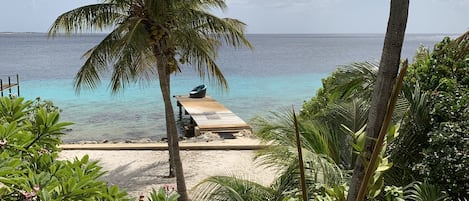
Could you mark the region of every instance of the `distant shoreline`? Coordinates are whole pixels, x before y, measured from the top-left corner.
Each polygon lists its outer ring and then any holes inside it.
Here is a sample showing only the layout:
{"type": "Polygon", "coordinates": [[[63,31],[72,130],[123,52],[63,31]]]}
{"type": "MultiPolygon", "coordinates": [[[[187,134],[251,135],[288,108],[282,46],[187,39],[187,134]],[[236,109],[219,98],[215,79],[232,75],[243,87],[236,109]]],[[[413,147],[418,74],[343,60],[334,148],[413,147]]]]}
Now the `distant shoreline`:
{"type": "MultiPolygon", "coordinates": [[[[247,33],[246,36],[287,36],[291,35],[300,36],[367,36],[365,37],[374,36],[379,36],[384,37],[385,33],[247,33]]],[[[406,35],[413,35],[411,36],[420,35],[429,36],[429,35],[452,36],[458,36],[464,33],[406,33],[406,35]]],[[[0,32],[0,36],[2,34],[8,35],[13,34],[41,34],[48,35],[48,33],[46,32],[13,32],[3,31],[5,32],[0,32]]],[[[87,32],[83,33],[75,33],[71,34],[71,36],[90,35],[104,35],[109,34],[106,32],[87,32]]],[[[61,33],[57,35],[60,36],[65,36],[66,34],[61,33]]]]}

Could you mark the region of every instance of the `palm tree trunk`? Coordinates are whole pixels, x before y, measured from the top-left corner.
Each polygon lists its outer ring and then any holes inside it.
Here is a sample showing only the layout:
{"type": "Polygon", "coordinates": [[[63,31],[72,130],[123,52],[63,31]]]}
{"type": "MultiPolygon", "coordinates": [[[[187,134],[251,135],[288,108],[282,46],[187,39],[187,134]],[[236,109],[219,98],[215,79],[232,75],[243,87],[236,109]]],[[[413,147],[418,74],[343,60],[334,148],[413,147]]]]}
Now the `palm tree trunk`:
{"type": "MultiPolygon", "coordinates": [[[[368,162],[375,145],[375,141],[372,139],[376,139],[382,126],[386,111],[387,106],[390,98],[394,83],[399,67],[401,50],[404,38],[408,15],[409,0],[391,0],[390,12],[381,60],[377,80],[374,88],[367,126],[367,136],[368,136],[365,147],[364,160],[368,162]]],[[[365,173],[365,167],[362,160],[356,160],[354,171],[352,177],[348,194],[347,201],[356,201],[361,183],[365,173]]]]}
{"type": "Polygon", "coordinates": [[[171,160],[174,165],[176,176],[177,191],[180,194],[179,201],[188,201],[188,196],[185,181],[182,163],[180,156],[179,142],[174,113],[171,101],[170,88],[170,79],[169,68],[164,65],[168,62],[164,62],[165,59],[160,57],[159,61],[164,61],[160,63],[162,64],[157,65],[160,86],[164,102],[165,108],[166,123],[167,127],[168,143],[168,149],[170,153],[170,164],[171,160]]]}
{"type": "MultiPolygon", "coordinates": [[[[169,117],[172,116],[173,112],[168,111],[168,107],[172,110],[171,100],[169,100],[169,106],[166,105],[167,100],[165,98],[165,94],[163,91],[167,89],[168,90],[167,95],[168,93],[170,97],[170,75],[162,69],[164,71],[162,72],[158,72],[160,83],[160,87],[165,105],[165,114],[166,130],[168,146],[169,161],[169,169],[168,178],[172,178],[176,176],[175,170],[174,153],[174,149],[173,145],[174,139],[172,136],[172,130],[171,121],[169,117]],[[163,79],[163,84],[162,82],[163,79]]],[[[159,64],[163,66],[165,65],[163,64],[159,64]]],[[[168,98],[171,99],[171,97],[168,98]]]]}

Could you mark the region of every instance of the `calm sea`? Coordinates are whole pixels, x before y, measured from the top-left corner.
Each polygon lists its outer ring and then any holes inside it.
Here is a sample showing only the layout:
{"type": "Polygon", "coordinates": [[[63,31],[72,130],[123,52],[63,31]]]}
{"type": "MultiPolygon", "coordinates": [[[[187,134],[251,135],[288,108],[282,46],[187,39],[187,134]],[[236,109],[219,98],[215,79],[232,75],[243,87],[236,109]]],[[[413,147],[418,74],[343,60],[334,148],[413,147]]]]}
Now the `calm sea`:
{"type": "MultiPolygon", "coordinates": [[[[81,57],[84,52],[98,43],[105,36],[101,34],[87,34],[78,36],[49,39],[45,33],[0,33],[0,75],[5,81],[5,75],[20,75],[21,95],[28,99],[38,98],[51,100],[62,109],[62,120],[74,122],[70,132],[64,137],[64,141],[69,142],[84,140],[114,140],[147,138],[159,139],[165,135],[163,104],[157,81],[143,86],[135,85],[116,95],[112,95],[108,87],[108,80],[104,79],[98,89],[91,91],[82,91],[78,96],[73,89],[73,78],[84,61],[81,57]]],[[[223,47],[219,50],[218,63],[229,82],[230,90],[223,92],[199,77],[192,68],[184,68],[182,72],[172,77],[172,95],[185,95],[194,87],[202,83],[209,84],[207,93],[229,108],[247,122],[257,115],[265,115],[270,111],[277,111],[293,105],[299,110],[303,102],[310,99],[321,85],[321,81],[338,66],[363,61],[376,61],[380,58],[384,35],[376,34],[315,34],[309,35],[293,34],[291,35],[247,35],[256,49],[234,49],[223,47]]],[[[407,35],[403,49],[403,57],[411,59],[417,48],[421,45],[432,47],[434,43],[439,41],[446,35],[428,34],[407,35]]]]}

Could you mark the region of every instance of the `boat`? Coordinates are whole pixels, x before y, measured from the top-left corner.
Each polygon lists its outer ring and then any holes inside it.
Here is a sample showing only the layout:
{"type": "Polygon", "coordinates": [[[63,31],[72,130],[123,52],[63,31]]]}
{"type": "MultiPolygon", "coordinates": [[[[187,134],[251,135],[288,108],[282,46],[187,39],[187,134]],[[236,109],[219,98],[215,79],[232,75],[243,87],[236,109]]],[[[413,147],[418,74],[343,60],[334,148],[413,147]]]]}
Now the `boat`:
{"type": "Polygon", "coordinates": [[[206,94],[206,89],[207,89],[205,85],[203,84],[201,85],[200,85],[196,87],[190,91],[189,96],[191,98],[204,98],[206,94]]]}

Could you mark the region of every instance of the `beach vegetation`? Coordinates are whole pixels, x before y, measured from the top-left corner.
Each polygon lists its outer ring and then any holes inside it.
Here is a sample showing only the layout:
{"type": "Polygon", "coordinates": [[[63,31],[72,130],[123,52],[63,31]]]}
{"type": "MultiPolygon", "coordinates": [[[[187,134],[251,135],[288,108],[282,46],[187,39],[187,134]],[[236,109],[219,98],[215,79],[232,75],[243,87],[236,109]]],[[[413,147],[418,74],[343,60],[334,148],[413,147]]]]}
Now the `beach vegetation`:
{"type": "MultiPolygon", "coordinates": [[[[468,196],[468,140],[469,88],[467,80],[469,66],[467,62],[469,42],[469,32],[455,39],[445,38],[435,45],[433,52],[424,47],[419,48],[405,78],[387,135],[368,189],[366,199],[371,200],[465,200],[468,196]]],[[[340,67],[328,77],[322,80],[323,86],[312,99],[304,103],[299,115],[298,123],[300,130],[309,196],[310,200],[345,200],[349,190],[351,171],[355,160],[363,160],[363,151],[365,147],[365,128],[370,105],[371,90],[378,71],[376,63],[361,62],[340,67]],[[312,166],[313,162],[320,165],[312,166]]],[[[263,117],[256,117],[253,122],[256,135],[262,140],[271,144],[269,148],[259,151],[256,158],[262,165],[273,166],[280,169],[277,180],[267,187],[272,192],[283,192],[269,195],[267,200],[280,200],[285,199],[300,200],[298,164],[295,145],[293,113],[289,110],[275,111],[263,117]],[[281,177],[290,177],[284,188],[278,186],[281,177]]],[[[246,191],[231,189],[229,183],[209,178],[201,183],[195,190],[200,192],[206,197],[217,195],[221,187],[241,194],[246,191]]],[[[260,185],[247,182],[241,182],[245,185],[260,185]]],[[[248,186],[236,189],[250,189],[248,186]]]]}
{"type": "Polygon", "coordinates": [[[62,142],[60,138],[64,135],[63,131],[72,123],[60,121],[59,109],[51,102],[38,99],[33,101],[17,98],[1,97],[0,102],[0,198],[5,201],[28,200],[60,201],[67,200],[128,200],[127,193],[121,190],[116,186],[109,186],[101,177],[105,172],[97,165],[98,161],[92,161],[86,156],[69,161],[58,159],[59,150],[58,145],[62,142]]]}
{"type": "Polygon", "coordinates": [[[168,185],[161,187],[158,190],[152,189],[148,198],[148,201],[177,201],[177,200],[180,196],[176,191],[176,189],[168,185]]]}
{"type": "Polygon", "coordinates": [[[181,160],[179,154],[178,136],[170,92],[170,81],[171,75],[180,71],[185,67],[194,67],[201,77],[227,88],[227,82],[215,60],[218,48],[221,44],[236,47],[243,46],[252,47],[244,36],[244,28],[245,24],[238,20],[227,18],[219,18],[209,13],[210,9],[225,9],[227,4],[222,0],[211,0],[207,1],[189,0],[105,0],[100,3],[81,7],[61,14],[54,22],[49,32],[50,36],[56,36],[60,31],[68,34],[86,31],[96,31],[111,30],[101,42],[86,52],[84,56],[86,60],[75,77],[75,87],[78,92],[82,87],[89,88],[95,88],[104,74],[111,72],[110,87],[115,93],[131,83],[141,81],[149,81],[158,79],[165,107],[165,112],[170,158],[170,176],[176,176],[178,191],[181,196],[178,200],[188,200],[181,160]]]}
{"type": "Polygon", "coordinates": [[[432,53],[425,46],[418,49],[414,64],[410,66],[407,81],[409,90],[404,90],[404,94],[410,102],[410,112],[404,116],[402,125],[405,129],[401,130],[401,136],[390,151],[391,160],[395,161],[395,166],[391,169],[387,180],[394,185],[406,185],[414,180],[427,181],[440,187],[454,200],[461,198],[468,198],[469,187],[467,183],[469,163],[468,153],[469,141],[469,115],[469,83],[467,78],[469,74],[468,52],[469,39],[466,33],[455,39],[445,38],[435,45],[432,53]]]}

